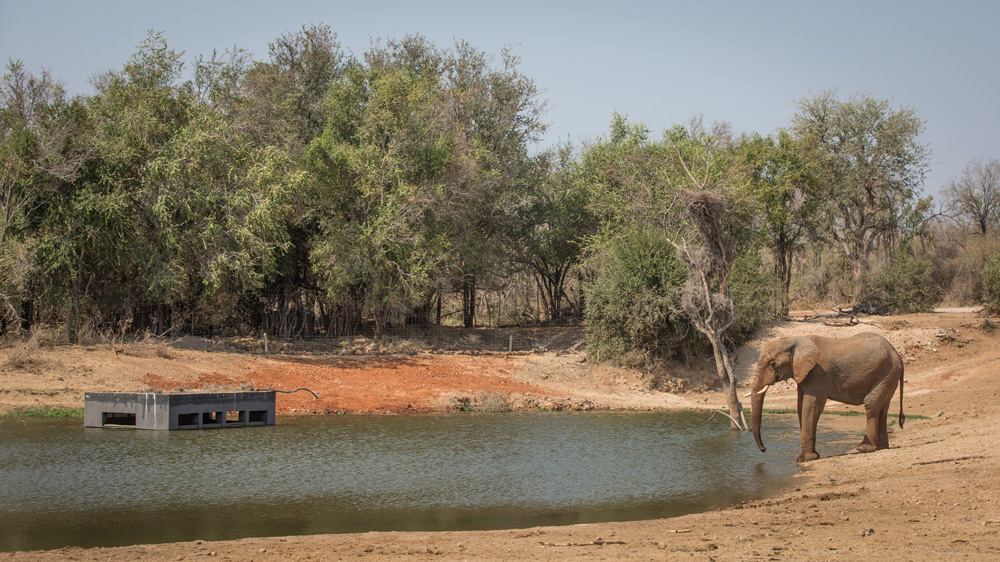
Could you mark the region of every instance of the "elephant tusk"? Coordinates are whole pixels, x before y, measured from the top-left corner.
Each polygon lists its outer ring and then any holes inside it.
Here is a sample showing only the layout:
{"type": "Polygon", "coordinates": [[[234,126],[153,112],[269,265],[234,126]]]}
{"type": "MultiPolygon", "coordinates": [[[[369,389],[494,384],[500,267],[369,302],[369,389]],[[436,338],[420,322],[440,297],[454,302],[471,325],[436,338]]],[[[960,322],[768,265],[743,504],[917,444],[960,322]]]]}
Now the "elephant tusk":
{"type": "Polygon", "coordinates": [[[749,391],[743,395],[744,398],[751,397],[752,393],[752,392],[749,391]]]}
{"type": "Polygon", "coordinates": [[[757,392],[758,395],[762,395],[766,393],[768,390],[770,386],[771,385],[765,385],[761,390],[757,392]]]}

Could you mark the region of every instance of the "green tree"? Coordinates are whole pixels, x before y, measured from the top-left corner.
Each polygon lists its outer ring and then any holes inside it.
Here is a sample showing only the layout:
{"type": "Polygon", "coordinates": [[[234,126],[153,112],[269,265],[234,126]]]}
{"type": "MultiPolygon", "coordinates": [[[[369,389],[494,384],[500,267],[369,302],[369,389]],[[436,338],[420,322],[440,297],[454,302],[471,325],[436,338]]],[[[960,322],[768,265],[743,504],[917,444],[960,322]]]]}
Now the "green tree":
{"type": "Polygon", "coordinates": [[[466,326],[475,325],[475,297],[479,278],[504,260],[489,244],[500,235],[502,211],[519,197],[513,194],[531,172],[526,144],[540,125],[535,114],[534,85],[516,70],[517,60],[505,53],[502,68],[493,68],[491,58],[461,42],[453,51],[442,51],[419,35],[377,44],[330,86],[326,100],[327,126],[307,151],[308,163],[318,179],[316,199],[332,203],[322,211],[320,233],[314,240],[314,271],[320,275],[333,303],[363,295],[366,309],[374,315],[379,334],[391,319],[428,306],[430,300],[448,286],[460,286],[463,292],[466,326]]]}
{"type": "MultiPolygon", "coordinates": [[[[588,148],[583,160],[584,178],[588,182],[595,216],[600,217],[603,226],[591,244],[612,238],[622,225],[643,225],[661,232],[662,240],[674,248],[673,257],[684,264],[686,274],[679,302],[689,326],[703,335],[712,347],[718,374],[731,409],[733,425],[737,429],[746,425],[738,417],[742,408],[736,395],[735,371],[727,346],[727,330],[736,323],[738,310],[733,298],[733,266],[738,254],[753,250],[751,233],[755,227],[744,189],[743,165],[736,156],[735,144],[727,125],[721,123],[706,129],[699,118],[693,119],[687,127],[676,126],[667,131],[662,142],[650,141],[648,130],[640,124],[631,124],[622,116],[614,115],[610,135],[588,148]]],[[[588,313],[588,322],[601,320],[588,313]]]]}
{"type": "Polygon", "coordinates": [[[577,161],[573,158],[571,147],[565,146],[550,154],[545,154],[538,158],[538,169],[535,180],[522,184],[527,188],[513,204],[505,206],[502,222],[505,230],[505,244],[509,259],[522,268],[527,268],[536,279],[548,318],[557,319],[564,315],[563,303],[566,298],[565,288],[569,277],[582,259],[584,240],[596,231],[593,219],[589,212],[587,194],[581,183],[577,161]]]}
{"type": "Polygon", "coordinates": [[[76,179],[88,151],[80,135],[79,102],[68,98],[60,85],[45,70],[37,76],[27,71],[21,61],[10,61],[0,84],[0,335],[10,326],[18,327],[26,308],[30,310],[38,288],[31,280],[37,275],[35,249],[39,227],[50,199],[60,186],[76,179]]]}
{"type": "Polygon", "coordinates": [[[439,216],[452,234],[454,254],[451,270],[463,294],[463,322],[467,328],[475,325],[477,291],[483,280],[504,267],[508,260],[500,251],[507,212],[511,207],[521,205],[520,201],[536,184],[533,179],[535,159],[528,156],[528,147],[545,128],[542,120],[545,104],[538,100],[537,84],[519,69],[520,59],[509,49],[503,49],[498,59],[461,41],[443,56],[443,69],[446,86],[444,102],[456,129],[456,149],[461,153],[459,173],[454,174],[445,185],[447,205],[441,206],[439,216]]]}
{"type": "Polygon", "coordinates": [[[322,134],[310,145],[306,156],[317,179],[318,197],[328,204],[312,254],[313,268],[333,303],[363,295],[365,308],[375,317],[376,334],[380,336],[393,318],[404,313],[432,289],[435,272],[446,264],[447,237],[438,229],[433,210],[446,180],[453,169],[455,141],[441,102],[441,72],[437,57],[422,58],[417,61],[385,60],[372,55],[370,67],[357,64],[348,70],[344,79],[332,85],[327,98],[329,118],[322,134]]]}
{"type": "Polygon", "coordinates": [[[162,263],[161,257],[167,250],[158,241],[158,228],[146,203],[150,164],[159,156],[177,132],[188,124],[195,98],[192,88],[181,81],[182,55],[169,47],[162,33],[150,31],[148,37],[120,70],[105,73],[95,79],[97,94],[87,100],[88,142],[93,149],[78,181],[66,187],[55,199],[48,219],[44,243],[47,271],[53,278],[49,288],[50,300],[66,308],[69,338],[75,342],[86,314],[97,323],[124,322],[133,307],[159,297],[149,292],[155,284],[150,264],[162,263]]]}
{"type": "Polygon", "coordinates": [[[774,136],[763,137],[755,133],[740,139],[739,152],[743,165],[747,166],[748,181],[747,185],[750,195],[762,211],[762,239],[771,249],[779,289],[777,301],[779,314],[787,315],[789,310],[790,292],[794,257],[801,249],[807,234],[817,229],[819,211],[823,202],[820,193],[818,155],[809,139],[796,140],[788,131],[782,130],[774,136]]]}
{"type": "Polygon", "coordinates": [[[821,163],[828,204],[825,209],[831,236],[850,263],[854,274],[855,299],[861,299],[871,291],[872,256],[880,249],[888,251],[901,242],[901,235],[907,226],[922,223],[920,214],[926,212],[930,200],[920,200],[919,193],[931,151],[918,139],[925,126],[914,109],[908,107],[892,108],[889,100],[880,100],[867,95],[856,95],[845,100],[839,99],[834,91],[825,91],[814,97],[801,100],[793,120],[793,132],[799,138],[816,142],[822,155],[821,163]]]}
{"type": "Polygon", "coordinates": [[[223,100],[229,100],[230,116],[239,128],[244,128],[254,136],[261,145],[278,147],[297,155],[322,132],[326,119],[324,99],[331,84],[339,80],[352,61],[343,51],[335,35],[327,25],[302,26],[299,31],[286,33],[269,44],[269,59],[248,64],[239,53],[221,68],[231,70],[215,73],[224,79],[216,82],[228,94],[219,97],[223,100]],[[225,80],[235,70],[239,78],[233,81],[225,80]]]}
{"type": "Polygon", "coordinates": [[[308,180],[306,173],[294,168],[286,153],[273,148],[257,148],[219,114],[205,107],[193,108],[191,121],[176,133],[149,164],[141,201],[143,213],[151,228],[148,237],[157,251],[153,253],[144,276],[155,299],[175,307],[199,311],[208,318],[229,319],[241,294],[261,288],[273,273],[278,253],[287,246],[286,224],[291,214],[291,201],[308,180]]]}

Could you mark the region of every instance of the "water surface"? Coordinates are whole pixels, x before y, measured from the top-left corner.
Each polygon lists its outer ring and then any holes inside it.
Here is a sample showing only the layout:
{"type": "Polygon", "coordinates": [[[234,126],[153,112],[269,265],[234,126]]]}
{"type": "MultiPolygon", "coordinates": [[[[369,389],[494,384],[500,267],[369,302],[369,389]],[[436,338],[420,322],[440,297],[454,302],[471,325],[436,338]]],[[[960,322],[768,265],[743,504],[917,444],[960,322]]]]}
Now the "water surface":
{"type": "MultiPolygon", "coordinates": [[[[176,432],[83,428],[80,419],[0,419],[0,551],[46,549],[75,544],[84,547],[283,535],[391,530],[473,530],[657,518],[707,510],[766,495],[789,482],[799,442],[795,415],[768,416],[764,423],[768,453],[760,454],[748,433],[731,432],[718,418],[709,423],[704,413],[540,413],[466,414],[435,416],[323,416],[279,417],[277,426],[176,432]]],[[[844,434],[821,427],[821,449],[836,449],[844,434]]]]}

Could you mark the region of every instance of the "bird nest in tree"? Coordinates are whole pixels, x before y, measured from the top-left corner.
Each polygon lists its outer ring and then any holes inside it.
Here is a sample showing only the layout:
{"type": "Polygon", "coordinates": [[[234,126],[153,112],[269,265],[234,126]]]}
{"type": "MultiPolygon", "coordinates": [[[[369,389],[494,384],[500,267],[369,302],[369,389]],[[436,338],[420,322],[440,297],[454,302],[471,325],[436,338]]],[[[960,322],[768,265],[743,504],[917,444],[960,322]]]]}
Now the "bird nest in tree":
{"type": "MultiPolygon", "coordinates": [[[[704,245],[700,256],[696,256],[692,253],[691,259],[704,262],[704,266],[698,267],[704,271],[714,270],[718,265],[727,264],[731,261],[730,253],[722,224],[727,212],[727,203],[725,197],[717,192],[706,190],[683,190],[680,194],[680,199],[684,206],[688,218],[698,231],[704,241],[704,245]]],[[[702,264],[692,263],[697,267],[702,264]]]]}

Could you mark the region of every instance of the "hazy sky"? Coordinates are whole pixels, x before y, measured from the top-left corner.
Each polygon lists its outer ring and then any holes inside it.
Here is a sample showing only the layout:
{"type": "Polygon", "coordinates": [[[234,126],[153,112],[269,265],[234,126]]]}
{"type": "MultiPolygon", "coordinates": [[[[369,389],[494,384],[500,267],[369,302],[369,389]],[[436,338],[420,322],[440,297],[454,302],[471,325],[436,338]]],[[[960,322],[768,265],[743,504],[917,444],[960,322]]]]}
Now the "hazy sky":
{"type": "Polygon", "coordinates": [[[957,177],[971,158],[1000,158],[1000,3],[987,1],[736,1],[632,2],[627,0],[558,2],[509,0],[486,3],[446,1],[214,1],[210,0],[112,1],[0,0],[0,60],[21,59],[32,73],[46,67],[73,93],[92,94],[89,78],[97,71],[121,68],[152,28],[164,32],[170,48],[186,52],[185,61],[238,45],[265,60],[269,42],[306,24],[329,24],[346,50],[362,55],[373,38],[392,38],[420,32],[442,48],[461,38],[492,54],[509,45],[522,59],[522,69],[536,81],[548,103],[546,145],[568,139],[574,142],[603,135],[615,110],[645,124],[656,133],[701,113],[706,121],[727,120],[738,131],[770,132],[790,124],[798,100],[835,86],[843,98],[859,92],[893,100],[894,105],[912,106],[927,124],[923,139],[934,151],[925,191],[935,195],[943,184],[957,177]]]}

